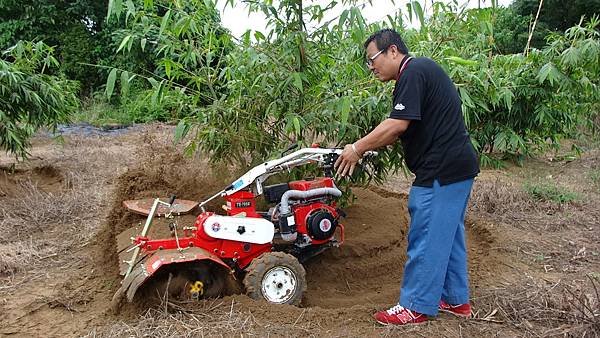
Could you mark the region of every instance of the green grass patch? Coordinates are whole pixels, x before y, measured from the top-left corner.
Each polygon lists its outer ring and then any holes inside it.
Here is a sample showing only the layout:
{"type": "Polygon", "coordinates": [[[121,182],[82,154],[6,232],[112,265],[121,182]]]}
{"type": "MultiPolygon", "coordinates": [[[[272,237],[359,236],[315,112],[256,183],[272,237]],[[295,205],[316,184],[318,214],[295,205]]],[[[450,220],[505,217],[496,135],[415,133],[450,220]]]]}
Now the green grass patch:
{"type": "Polygon", "coordinates": [[[128,125],[135,123],[145,123],[154,121],[169,122],[174,122],[185,116],[190,114],[188,107],[182,104],[180,95],[176,93],[170,96],[165,96],[161,101],[157,101],[152,98],[153,91],[146,89],[139,89],[118,97],[113,97],[109,102],[102,93],[97,93],[91,98],[84,102],[81,110],[72,116],[73,122],[85,122],[98,127],[115,124],[128,125]]]}
{"type": "Polygon", "coordinates": [[[72,117],[72,122],[86,122],[97,127],[116,124],[123,125],[129,125],[135,122],[135,117],[124,109],[123,109],[112,104],[101,98],[95,98],[83,103],[81,110],[74,114],[72,117]]]}
{"type": "Polygon", "coordinates": [[[540,181],[534,182],[526,182],[524,185],[524,189],[527,194],[532,198],[539,201],[549,201],[561,204],[565,203],[569,203],[578,200],[579,198],[578,194],[570,191],[566,188],[558,185],[551,181],[540,181]]]}

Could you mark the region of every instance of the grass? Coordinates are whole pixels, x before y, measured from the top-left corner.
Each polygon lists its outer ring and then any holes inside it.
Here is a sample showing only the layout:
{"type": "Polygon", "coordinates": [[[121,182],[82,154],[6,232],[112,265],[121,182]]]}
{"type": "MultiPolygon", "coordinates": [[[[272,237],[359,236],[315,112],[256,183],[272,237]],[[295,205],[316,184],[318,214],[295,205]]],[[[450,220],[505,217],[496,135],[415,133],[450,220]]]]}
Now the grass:
{"type": "Polygon", "coordinates": [[[94,197],[82,189],[76,178],[71,177],[66,180],[72,187],[65,187],[56,193],[46,192],[30,180],[26,180],[18,183],[18,195],[3,201],[3,207],[0,211],[0,275],[8,275],[21,271],[25,271],[38,264],[40,260],[66,252],[73,245],[83,242],[81,233],[85,233],[85,228],[81,226],[85,223],[84,217],[87,211],[94,210],[94,197]],[[59,241],[59,245],[53,242],[53,234],[58,226],[59,232],[68,236],[59,241]]]}
{"type": "Polygon", "coordinates": [[[98,93],[82,104],[82,109],[71,117],[74,122],[85,122],[98,127],[117,124],[122,125],[129,125],[135,123],[145,123],[155,121],[168,122],[176,121],[185,115],[182,106],[177,97],[168,96],[159,102],[153,102],[152,95],[153,91],[145,89],[135,89],[126,96],[121,96],[117,102],[108,101],[102,93],[98,93]]]}
{"type": "Polygon", "coordinates": [[[470,200],[471,210],[479,212],[484,212],[489,214],[504,215],[509,215],[517,211],[531,210],[534,206],[534,202],[530,200],[527,194],[523,191],[519,189],[518,185],[513,182],[497,178],[494,180],[477,180],[473,189],[470,200]]]}
{"type": "Polygon", "coordinates": [[[499,317],[505,319],[507,324],[512,325],[519,329],[524,336],[540,336],[549,337],[553,336],[574,337],[597,337],[600,329],[600,309],[598,305],[600,301],[599,279],[589,276],[587,280],[567,282],[560,280],[552,285],[535,283],[509,290],[494,291],[494,295],[489,298],[494,298],[493,304],[497,307],[499,317]],[[543,332],[531,324],[543,324],[543,332]]]}
{"type": "Polygon", "coordinates": [[[535,182],[526,182],[523,187],[525,191],[532,199],[540,201],[548,201],[560,204],[573,202],[581,198],[577,193],[569,191],[567,188],[560,186],[553,182],[548,180],[539,180],[535,182]]]}
{"type": "MultiPolygon", "coordinates": [[[[59,156],[57,160],[46,160],[40,164],[38,160],[19,164],[19,171],[11,177],[0,177],[0,222],[0,278],[10,287],[13,283],[3,278],[10,278],[19,272],[27,272],[28,278],[45,273],[46,268],[54,261],[71,260],[69,252],[91,240],[101,219],[96,216],[105,197],[106,175],[114,172],[114,167],[105,165],[105,163],[118,163],[122,156],[104,147],[92,146],[84,146],[75,139],[71,139],[69,144],[65,145],[68,151],[49,152],[41,153],[43,157],[59,156]],[[86,160],[90,157],[97,159],[93,161],[86,160]]],[[[86,140],[87,143],[104,144],[104,140],[86,140]]]]}
{"type": "Polygon", "coordinates": [[[135,122],[134,117],[125,110],[109,103],[101,98],[94,98],[84,103],[81,110],[76,113],[71,117],[74,122],[86,122],[97,127],[116,124],[123,125],[129,125],[135,122]]]}
{"type": "MultiPolygon", "coordinates": [[[[222,337],[247,336],[266,337],[270,336],[283,337],[291,337],[310,336],[321,329],[318,320],[302,320],[304,316],[316,310],[295,310],[293,317],[265,323],[258,320],[248,309],[248,303],[244,304],[234,299],[225,299],[205,300],[198,302],[175,302],[164,298],[161,305],[147,310],[142,314],[137,316],[135,320],[123,321],[96,328],[83,337],[206,337],[222,337]]],[[[271,311],[279,311],[274,306],[271,311]]]]}

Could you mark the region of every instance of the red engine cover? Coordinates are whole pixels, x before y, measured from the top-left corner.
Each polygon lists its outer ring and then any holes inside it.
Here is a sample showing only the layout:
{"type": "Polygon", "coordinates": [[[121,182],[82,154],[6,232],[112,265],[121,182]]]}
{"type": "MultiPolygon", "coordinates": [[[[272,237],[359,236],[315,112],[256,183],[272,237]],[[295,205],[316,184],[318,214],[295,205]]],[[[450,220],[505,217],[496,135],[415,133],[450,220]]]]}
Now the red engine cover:
{"type": "Polygon", "coordinates": [[[312,189],[321,188],[333,188],[334,184],[333,179],[329,177],[319,177],[312,180],[305,180],[293,181],[289,183],[290,189],[295,190],[299,190],[304,191],[312,189]]]}
{"type": "MultiPolygon", "coordinates": [[[[314,211],[321,210],[319,209],[329,212],[334,218],[338,219],[339,215],[335,208],[329,205],[322,203],[310,203],[312,204],[297,206],[293,208],[296,225],[297,223],[297,231],[302,234],[308,234],[307,223],[309,215],[314,211]]],[[[312,237],[313,244],[321,244],[329,242],[330,238],[323,240],[318,240],[312,237]]]]}

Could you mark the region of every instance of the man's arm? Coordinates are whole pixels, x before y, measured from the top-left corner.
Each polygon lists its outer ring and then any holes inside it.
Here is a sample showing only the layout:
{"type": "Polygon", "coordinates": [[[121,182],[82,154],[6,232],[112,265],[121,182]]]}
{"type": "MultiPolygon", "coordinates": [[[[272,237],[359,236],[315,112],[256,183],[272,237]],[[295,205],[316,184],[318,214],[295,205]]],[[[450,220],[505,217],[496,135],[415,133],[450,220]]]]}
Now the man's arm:
{"type": "Polygon", "coordinates": [[[408,127],[410,122],[409,120],[403,120],[388,118],[380,123],[377,127],[368,134],[354,143],[357,153],[362,156],[364,152],[392,144],[403,134],[408,127]]]}
{"type": "Polygon", "coordinates": [[[406,130],[410,124],[410,120],[404,120],[388,118],[380,123],[377,127],[368,134],[354,143],[346,145],[342,153],[339,157],[334,166],[337,168],[337,174],[342,176],[351,175],[357,163],[366,151],[373,150],[388,145],[393,144],[406,130]]]}

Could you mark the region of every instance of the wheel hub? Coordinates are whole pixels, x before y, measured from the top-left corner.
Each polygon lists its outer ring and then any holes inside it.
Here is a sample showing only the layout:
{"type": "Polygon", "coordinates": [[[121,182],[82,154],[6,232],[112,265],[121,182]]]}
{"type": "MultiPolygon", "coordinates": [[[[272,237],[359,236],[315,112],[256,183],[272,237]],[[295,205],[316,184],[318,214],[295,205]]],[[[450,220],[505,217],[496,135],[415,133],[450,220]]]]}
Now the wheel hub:
{"type": "Polygon", "coordinates": [[[265,275],[261,287],[263,295],[267,301],[274,303],[284,303],[293,297],[297,286],[297,279],[292,270],[286,267],[281,266],[279,267],[275,267],[269,270],[265,275]]]}

